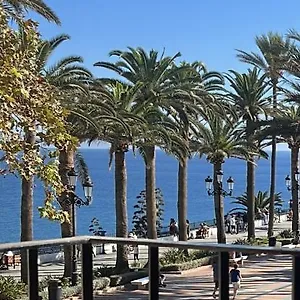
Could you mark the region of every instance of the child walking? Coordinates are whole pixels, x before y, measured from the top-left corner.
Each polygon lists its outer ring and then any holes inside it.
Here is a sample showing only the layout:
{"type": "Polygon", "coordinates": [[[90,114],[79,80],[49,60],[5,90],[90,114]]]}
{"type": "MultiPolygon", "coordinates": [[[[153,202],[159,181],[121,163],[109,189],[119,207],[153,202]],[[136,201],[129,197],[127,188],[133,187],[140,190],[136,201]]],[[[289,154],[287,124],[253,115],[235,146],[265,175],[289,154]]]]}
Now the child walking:
{"type": "Polygon", "coordinates": [[[240,282],[242,279],[241,273],[239,269],[238,271],[238,266],[239,265],[235,264],[233,269],[230,272],[231,284],[232,282],[233,288],[233,300],[235,300],[238,290],[240,287],[240,282]]]}

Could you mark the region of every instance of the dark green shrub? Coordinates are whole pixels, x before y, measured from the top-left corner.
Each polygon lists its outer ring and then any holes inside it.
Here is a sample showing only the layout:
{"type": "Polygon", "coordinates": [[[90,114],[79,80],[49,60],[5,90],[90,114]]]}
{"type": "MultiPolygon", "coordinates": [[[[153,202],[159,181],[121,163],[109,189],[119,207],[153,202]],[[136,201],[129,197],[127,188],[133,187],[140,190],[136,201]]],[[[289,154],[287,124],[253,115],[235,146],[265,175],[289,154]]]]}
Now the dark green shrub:
{"type": "Polygon", "coordinates": [[[104,266],[106,265],[102,265],[93,270],[94,274],[94,278],[106,277],[110,277],[110,276],[115,274],[115,269],[114,267],[104,266]]]}
{"type": "Polygon", "coordinates": [[[16,300],[21,298],[21,295],[26,293],[26,285],[23,283],[16,281],[13,277],[9,276],[0,276],[0,300],[16,300]]]}
{"type": "Polygon", "coordinates": [[[278,242],[281,242],[281,246],[283,246],[291,244],[293,241],[292,239],[278,239],[278,242]]]}
{"type": "Polygon", "coordinates": [[[176,264],[185,262],[191,260],[184,250],[178,249],[173,248],[168,250],[163,253],[161,258],[160,259],[160,263],[163,265],[176,264]]]}
{"type": "Polygon", "coordinates": [[[167,272],[178,271],[182,271],[200,267],[203,266],[211,264],[211,260],[212,258],[211,256],[207,256],[202,258],[185,262],[178,264],[173,264],[165,265],[161,268],[161,272],[167,272]]]}
{"type": "Polygon", "coordinates": [[[248,240],[247,238],[240,238],[236,240],[233,244],[238,245],[242,245],[257,246],[268,245],[268,239],[267,237],[263,237],[261,238],[257,238],[248,240]]]}
{"type": "MultiPolygon", "coordinates": [[[[146,191],[144,190],[140,192],[140,194],[136,197],[137,201],[137,204],[133,206],[135,210],[132,218],[133,230],[138,237],[141,237],[146,238],[147,236],[147,231],[148,229],[146,211],[147,211],[146,204],[146,191]]],[[[157,218],[156,223],[157,234],[159,235],[162,227],[163,221],[164,205],[164,201],[162,192],[160,188],[156,188],[155,190],[156,208],[156,214],[157,218]]]]}
{"type": "Polygon", "coordinates": [[[237,240],[232,243],[235,245],[253,245],[253,239],[252,241],[245,238],[238,238],[237,240]]]}
{"type": "Polygon", "coordinates": [[[189,255],[191,260],[193,260],[200,259],[205,257],[212,256],[216,255],[217,254],[211,251],[203,250],[195,250],[189,253],[189,255]]]}
{"type": "Polygon", "coordinates": [[[288,229],[286,229],[282,231],[279,233],[279,236],[282,238],[294,238],[294,234],[292,230],[288,229]]]}

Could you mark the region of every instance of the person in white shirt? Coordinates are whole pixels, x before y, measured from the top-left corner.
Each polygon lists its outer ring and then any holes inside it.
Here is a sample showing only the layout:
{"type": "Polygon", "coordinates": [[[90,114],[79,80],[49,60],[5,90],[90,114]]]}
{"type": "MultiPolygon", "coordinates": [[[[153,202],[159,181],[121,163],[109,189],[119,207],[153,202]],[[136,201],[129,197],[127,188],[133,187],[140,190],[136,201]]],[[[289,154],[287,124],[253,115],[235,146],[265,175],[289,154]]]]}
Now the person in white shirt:
{"type": "Polygon", "coordinates": [[[231,234],[236,232],[236,221],[234,217],[231,217],[230,220],[231,234]]]}

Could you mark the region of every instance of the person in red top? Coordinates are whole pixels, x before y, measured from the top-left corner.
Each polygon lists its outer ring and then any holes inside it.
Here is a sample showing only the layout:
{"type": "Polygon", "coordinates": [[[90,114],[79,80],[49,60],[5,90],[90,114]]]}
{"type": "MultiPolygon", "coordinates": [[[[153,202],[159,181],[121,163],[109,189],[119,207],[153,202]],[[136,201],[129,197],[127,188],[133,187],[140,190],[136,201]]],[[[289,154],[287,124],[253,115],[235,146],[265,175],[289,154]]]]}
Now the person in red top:
{"type": "Polygon", "coordinates": [[[239,269],[238,271],[238,266],[239,265],[235,264],[233,269],[230,272],[231,284],[232,282],[233,288],[233,300],[236,298],[237,292],[240,287],[240,282],[242,279],[241,273],[239,269]]]}

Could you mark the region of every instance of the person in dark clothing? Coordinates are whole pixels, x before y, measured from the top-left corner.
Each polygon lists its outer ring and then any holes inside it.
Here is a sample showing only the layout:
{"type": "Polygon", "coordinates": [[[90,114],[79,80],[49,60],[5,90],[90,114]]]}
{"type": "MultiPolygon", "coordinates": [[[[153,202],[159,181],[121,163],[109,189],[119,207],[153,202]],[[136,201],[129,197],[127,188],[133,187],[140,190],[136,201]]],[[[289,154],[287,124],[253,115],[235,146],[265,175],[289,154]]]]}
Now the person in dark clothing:
{"type": "Polygon", "coordinates": [[[187,239],[191,238],[190,237],[190,224],[189,220],[186,220],[186,225],[187,235],[187,239]]]}
{"type": "Polygon", "coordinates": [[[160,274],[159,277],[159,287],[166,287],[165,280],[166,280],[166,276],[162,274],[160,274]]]}
{"type": "Polygon", "coordinates": [[[243,226],[245,231],[248,224],[248,220],[247,213],[244,213],[242,217],[243,221],[243,226]]]}
{"type": "Polygon", "coordinates": [[[237,294],[237,292],[240,287],[240,282],[242,279],[241,273],[239,269],[238,271],[238,266],[239,265],[235,264],[233,269],[230,272],[231,284],[232,282],[233,288],[233,297],[232,299],[234,300],[237,294]]]}
{"type": "Polygon", "coordinates": [[[175,229],[176,222],[174,218],[171,218],[170,221],[169,227],[169,231],[170,235],[173,235],[173,237],[176,233],[176,227],[175,229]]]}
{"type": "Polygon", "coordinates": [[[218,262],[218,258],[215,258],[212,265],[213,271],[213,276],[214,284],[215,284],[214,286],[213,297],[216,297],[216,291],[218,290],[219,286],[219,271],[218,262]]]}

